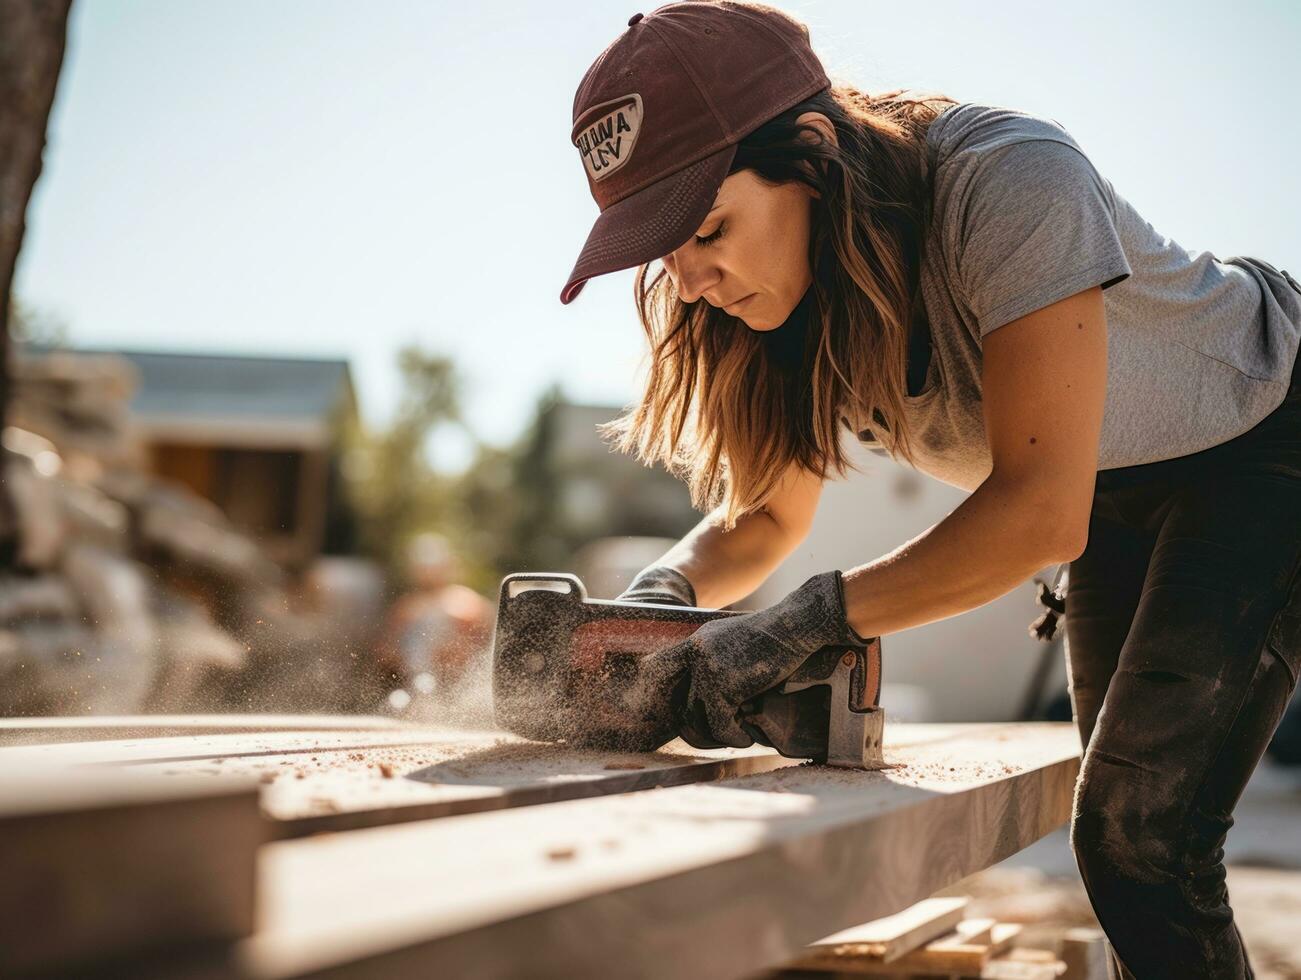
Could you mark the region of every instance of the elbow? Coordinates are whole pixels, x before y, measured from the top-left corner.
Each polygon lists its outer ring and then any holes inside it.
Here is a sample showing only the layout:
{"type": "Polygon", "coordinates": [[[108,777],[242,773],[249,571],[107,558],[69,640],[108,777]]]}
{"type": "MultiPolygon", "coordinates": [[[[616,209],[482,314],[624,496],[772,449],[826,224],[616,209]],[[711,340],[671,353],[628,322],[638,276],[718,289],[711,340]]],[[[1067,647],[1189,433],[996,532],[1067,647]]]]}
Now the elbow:
{"type": "Polygon", "coordinates": [[[1085,495],[1055,486],[1017,484],[1013,487],[998,483],[999,490],[1007,492],[1016,503],[1015,508],[1021,518],[1016,522],[1023,529],[1019,537],[1029,550],[1027,562],[1037,568],[1075,560],[1084,552],[1088,542],[1093,493],[1085,495]]]}
{"type": "Polygon", "coordinates": [[[812,523],[792,525],[774,521],[777,532],[774,537],[775,557],[778,563],[785,560],[797,550],[808,538],[812,523]]]}
{"type": "Polygon", "coordinates": [[[1059,513],[1048,515],[1049,521],[1046,526],[1041,518],[1032,525],[1034,530],[1030,537],[1042,545],[1033,559],[1040,562],[1040,566],[1073,561],[1081,556],[1087,547],[1089,532],[1089,523],[1086,515],[1084,519],[1073,519],[1059,513]]]}
{"type": "Polygon", "coordinates": [[[1064,543],[1055,549],[1055,555],[1049,559],[1052,563],[1059,563],[1073,561],[1081,556],[1086,548],[1088,540],[1088,529],[1086,524],[1082,532],[1066,539],[1064,543]]]}
{"type": "Polygon", "coordinates": [[[806,542],[812,528],[812,521],[802,521],[794,524],[782,525],[784,535],[791,551],[806,542]]]}
{"type": "Polygon", "coordinates": [[[1060,533],[1060,529],[1046,528],[1041,525],[1027,525],[1021,536],[1023,542],[1018,563],[1021,567],[1037,570],[1050,566],[1073,561],[1083,553],[1084,545],[1076,539],[1067,537],[1060,533]]]}
{"type": "Polygon", "coordinates": [[[805,543],[809,538],[814,525],[814,513],[808,513],[799,520],[792,522],[787,531],[789,546],[792,551],[805,543]]]}
{"type": "Polygon", "coordinates": [[[774,539],[784,553],[789,554],[805,541],[812,528],[812,519],[795,519],[780,517],[765,506],[758,511],[766,520],[774,539]]]}

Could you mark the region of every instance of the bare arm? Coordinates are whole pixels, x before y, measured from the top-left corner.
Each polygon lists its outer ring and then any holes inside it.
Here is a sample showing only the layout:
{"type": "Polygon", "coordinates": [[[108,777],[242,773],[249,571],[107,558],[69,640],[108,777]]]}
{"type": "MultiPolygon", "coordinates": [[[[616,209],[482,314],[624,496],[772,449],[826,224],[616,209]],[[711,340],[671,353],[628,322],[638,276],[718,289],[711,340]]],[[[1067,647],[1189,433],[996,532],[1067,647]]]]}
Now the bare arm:
{"type": "Polygon", "coordinates": [[[996,599],[1045,565],[1078,557],[1085,547],[1095,481],[1107,372],[1105,311],[1100,287],[1093,287],[998,328],[984,339],[982,385],[987,436],[994,461],[992,474],[953,513],[893,552],[844,574],[848,621],[862,637],[880,636],[948,617],[996,599]]]}
{"type": "Polygon", "coordinates": [[[731,531],[722,530],[720,509],[707,515],[656,563],[678,569],[691,582],[699,605],[708,608],[722,607],[753,592],[807,536],[820,495],[823,481],[815,475],[793,468],[780,482],[777,489],[764,508],[741,517],[731,531]]]}

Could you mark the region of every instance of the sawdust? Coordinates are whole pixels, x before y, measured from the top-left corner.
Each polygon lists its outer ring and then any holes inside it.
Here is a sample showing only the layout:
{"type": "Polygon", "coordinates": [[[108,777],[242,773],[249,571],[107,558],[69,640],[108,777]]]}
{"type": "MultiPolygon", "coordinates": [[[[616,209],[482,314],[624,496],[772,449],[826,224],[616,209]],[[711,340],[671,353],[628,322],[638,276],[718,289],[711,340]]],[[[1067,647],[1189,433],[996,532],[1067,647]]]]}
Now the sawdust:
{"type": "Polygon", "coordinates": [[[647,767],[643,765],[634,763],[612,762],[603,766],[603,769],[609,771],[632,770],[643,770],[647,767]]]}
{"type": "Polygon", "coordinates": [[[475,656],[460,679],[446,688],[423,692],[409,687],[405,692],[410,699],[406,708],[394,713],[401,719],[426,725],[479,730],[495,727],[495,716],[491,656],[475,656]]]}

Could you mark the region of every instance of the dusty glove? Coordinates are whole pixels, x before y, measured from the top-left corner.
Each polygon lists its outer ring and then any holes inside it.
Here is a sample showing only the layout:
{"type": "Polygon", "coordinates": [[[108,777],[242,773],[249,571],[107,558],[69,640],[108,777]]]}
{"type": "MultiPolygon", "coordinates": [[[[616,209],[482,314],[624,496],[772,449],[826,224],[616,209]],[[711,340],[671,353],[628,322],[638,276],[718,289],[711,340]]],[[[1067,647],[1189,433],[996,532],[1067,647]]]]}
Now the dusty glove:
{"type": "Polygon", "coordinates": [[[598,747],[640,752],[655,751],[679,735],[680,721],[680,706],[684,704],[690,677],[686,651],[662,651],[640,657],[636,674],[624,685],[616,686],[612,699],[608,693],[600,707],[592,712],[592,716],[603,715],[611,720],[607,724],[597,724],[589,743],[598,747]]]}
{"type": "Polygon", "coordinates": [[[696,598],[694,589],[690,582],[682,573],[671,567],[658,565],[649,567],[640,572],[617,599],[623,601],[654,603],[692,607],[696,606],[696,598]]]}
{"type": "MultiPolygon", "coordinates": [[[[667,657],[661,652],[641,658],[636,674],[628,685],[620,690],[611,709],[611,716],[618,721],[602,728],[593,742],[603,747],[635,751],[653,751],[678,736],[678,705],[683,703],[689,678],[685,650],[667,657]]],[[[693,586],[683,574],[669,566],[653,565],[640,572],[616,600],[693,607],[697,602],[693,586]]]]}
{"type": "Polygon", "coordinates": [[[686,663],[690,680],[675,687],[680,735],[696,748],[745,747],[754,743],[757,731],[742,720],[740,706],[784,681],[811,655],[826,646],[867,644],[847,622],[841,571],[834,570],[814,576],[773,606],[748,614],[708,622],[687,639],[654,655],[663,660],[654,673],[663,678],[680,678],[681,664],[686,663]]]}

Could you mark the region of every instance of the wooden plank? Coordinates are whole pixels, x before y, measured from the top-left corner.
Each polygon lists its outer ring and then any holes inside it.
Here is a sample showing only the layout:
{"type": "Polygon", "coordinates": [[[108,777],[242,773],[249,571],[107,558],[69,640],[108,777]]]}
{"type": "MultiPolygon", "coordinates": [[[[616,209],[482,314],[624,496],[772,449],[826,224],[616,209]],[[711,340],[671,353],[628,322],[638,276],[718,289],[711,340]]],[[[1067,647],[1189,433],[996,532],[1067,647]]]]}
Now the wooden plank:
{"type": "Polygon", "coordinates": [[[992,928],[989,943],[989,951],[992,956],[998,956],[1010,949],[1024,928],[1022,924],[1016,923],[998,923],[992,928]]]}
{"type": "Polygon", "coordinates": [[[793,964],[794,968],[811,968],[804,965],[825,955],[848,956],[862,958],[872,958],[887,964],[920,946],[953,930],[962,919],[970,899],[966,897],[943,897],[926,899],[898,913],[841,931],[810,944],[808,956],[793,964]]]}
{"type": "Polygon", "coordinates": [[[1107,980],[1107,952],[1104,933],[1100,929],[1079,927],[1068,930],[1063,937],[1060,957],[1065,966],[1062,980],[1107,980]]]}
{"type": "Polygon", "coordinates": [[[1022,928],[1019,924],[999,924],[990,919],[970,919],[962,922],[954,933],[929,944],[901,959],[895,966],[922,973],[943,973],[965,976],[979,976],[991,958],[1005,951],[1022,928]]]}
{"type": "Polygon", "coordinates": [[[857,975],[898,976],[905,974],[979,976],[986,963],[994,956],[1006,949],[1022,928],[1018,924],[999,924],[988,918],[974,918],[959,921],[953,930],[889,962],[868,952],[844,945],[818,949],[793,965],[798,969],[857,975]]]}
{"type": "Polygon", "coordinates": [[[274,731],[382,730],[416,727],[407,722],[375,716],[329,715],[302,715],[226,714],[222,715],[150,715],[10,718],[0,719],[0,746],[11,746],[99,740],[116,740],[226,733],[252,733],[274,731]]]}
{"type": "Polygon", "coordinates": [[[1000,958],[991,961],[980,975],[981,980],[1056,980],[1064,975],[1065,966],[1061,961],[1043,962],[1024,961],[1013,958],[1000,958]]]}
{"type": "Polygon", "coordinates": [[[979,976],[983,980],[1053,980],[1064,975],[1067,966],[1052,953],[1045,950],[1031,949],[1014,949],[1006,954],[990,960],[983,968],[979,976]]]}
{"type": "Polygon", "coordinates": [[[1079,754],[1078,738],[1069,724],[930,726],[929,741],[901,724],[887,729],[887,754],[902,767],[874,774],[801,765],[739,779],[274,843],[261,856],[262,929],[241,944],[231,972],[251,977],[415,975],[498,977],[738,978],[789,961],[819,935],[892,914],[1033,842],[1068,819],[1079,754]]]}
{"type": "Polygon", "coordinates": [[[165,943],[177,945],[230,941],[251,933],[254,923],[255,853],[268,837],[266,823],[258,811],[256,785],[245,780],[177,779],[50,769],[38,771],[10,768],[2,777],[4,792],[0,799],[0,976],[37,971],[72,970],[92,962],[136,954],[165,943]]]}
{"type": "Polygon", "coordinates": [[[169,776],[240,776],[260,782],[262,811],[275,822],[276,836],[291,837],[642,790],[740,776],[800,764],[763,747],[700,752],[677,740],[655,753],[596,752],[532,742],[506,734],[404,725],[367,730],[271,730],[0,747],[0,773],[13,766],[76,766],[169,776]]]}

